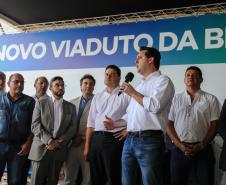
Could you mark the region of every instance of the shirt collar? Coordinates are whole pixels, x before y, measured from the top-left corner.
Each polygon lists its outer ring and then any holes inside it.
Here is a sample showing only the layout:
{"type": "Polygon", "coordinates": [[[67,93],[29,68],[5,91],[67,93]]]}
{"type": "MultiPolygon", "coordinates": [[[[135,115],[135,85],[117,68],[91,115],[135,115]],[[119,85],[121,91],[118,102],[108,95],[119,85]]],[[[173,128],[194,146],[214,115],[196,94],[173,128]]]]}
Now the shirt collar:
{"type": "Polygon", "coordinates": [[[39,98],[35,95],[32,97],[36,100],[39,100],[49,97],[46,93],[40,97],[39,98]]]}
{"type": "Polygon", "coordinates": [[[86,98],[85,99],[83,95],[81,98],[81,99],[86,101],[87,102],[92,99],[94,95],[92,95],[86,98]]]}
{"type": "Polygon", "coordinates": [[[55,102],[62,103],[63,103],[63,98],[58,99],[60,100],[57,99],[53,96],[51,96],[53,103],[55,102]]]}
{"type": "Polygon", "coordinates": [[[158,69],[157,71],[151,73],[146,77],[144,77],[143,75],[142,80],[146,81],[144,80],[149,80],[150,78],[154,76],[158,76],[162,74],[161,73],[158,69]]]}
{"type": "MultiPolygon", "coordinates": [[[[119,86],[117,87],[113,90],[111,94],[116,94],[117,93],[119,92],[120,87],[119,86]]],[[[110,93],[107,92],[107,88],[105,88],[104,92],[108,94],[110,94],[110,93]]]]}
{"type": "Polygon", "coordinates": [[[24,95],[22,92],[21,95],[17,100],[13,100],[12,97],[11,97],[9,92],[8,91],[7,95],[10,100],[10,101],[14,102],[18,101],[25,96],[24,95]]]}
{"type": "MultiPolygon", "coordinates": [[[[200,89],[196,92],[196,96],[200,95],[203,91],[200,89]]],[[[187,90],[185,90],[186,95],[189,96],[190,96],[187,90]]]]}

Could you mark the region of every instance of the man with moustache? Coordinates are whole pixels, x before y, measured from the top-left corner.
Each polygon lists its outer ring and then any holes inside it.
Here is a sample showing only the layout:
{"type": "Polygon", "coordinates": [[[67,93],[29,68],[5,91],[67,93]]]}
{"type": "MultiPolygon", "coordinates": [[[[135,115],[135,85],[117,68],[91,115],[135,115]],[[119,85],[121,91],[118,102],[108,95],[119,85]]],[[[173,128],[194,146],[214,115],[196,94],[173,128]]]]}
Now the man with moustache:
{"type": "Polygon", "coordinates": [[[47,92],[47,88],[48,90],[49,83],[46,77],[42,76],[38,77],[35,80],[34,86],[36,91],[35,95],[33,96],[36,101],[39,100],[41,100],[49,97],[46,92],[47,92]]]}
{"type": "Polygon", "coordinates": [[[67,185],[74,185],[76,181],[77,183],[75,184],[89,185],[91,184],[90,169],[88,161],[85,160],[83,154],[84,147],[85,141],[85,137],[87,125],[87,121],[91,103],[93,96],[93,92],[95,84],[95,80],[93,76],[88,74],[85,74],[80,80],[80,87],[82,94],[82,96],[80,96],[70,101],[72,103],[76,106],[77,116],[77,127],[78,132],[74,137],[72,145],[70,149],[69,150],[69,154],[66,161],[64,165],[64,175],[65,173],[64,184],[67,185]],[[82,171],[82,183],[77,180],[81,178],[77,175],[79,175],[79,171],[80,167],[82,171]]]}
{"type": "Polygon", "coordinates": [[[0,179],[1,179],[6,165],[7,163],[8,183],[10,185],[21,185],[22,179],[25,174],[27,177],[27,169],[24,167],[27,160],[27,156],[30,150],[31,145],[32,141],[32,135],[30,130],[31,126],[32,116],[33,111],[35,102],[33,98],[24,94],[23,95],[24,85],[24,79],[22,75],[18,73],[10,75],[8,83],[9,92],[4,94],[0,96],[0,179]]]}
{"type": "Polygon", "coordinates": [[[89,160],[90,164],[92,184],[95,185],[121,185],[121,157],[122,149],[124,141],[124,126],[112,129],[113,130],[107,130],[104,123],[107,117],[111,117],[113,120],[117,120],[122,117],[125,113],[130,99],[126,94],[122,94],[118,97],[119,90],[119,86],[121,75],[121,71],[118,66],[112,65],[106,66],[105,73],[104,81],[106,88],[101,92],[96,94],[93,98],[88,119],[86,135],[86,141],[84,151],[84,157],[89,160]]]}
{"type": "Polygon", "coordinates": [[[216,134],[217,124],[220,114],[220,105],[216,97],[200,89],[200,86],[203,81],[201,69],[195,66],[191,66],[186,69],[184,80],[187,89],[183,92],[175,95],[173,99],[169,115],[169,121],[167,127],[167,132],[173,143],[171,150],[171,185],[178,185],[187,184],[190,170],[193,170],[194,177],[197,185],[213,185],[214,183],[213,179],[214,173],[214,158],[211,143],[210,143],[216,134]]]}
{"type": "Polygon", "coordinates": [[[31,129],[34,136],[31,148],[29,155],[29,159],[32,160],[32,168],[31,185],[42,185],[47,178],[47,184],[52,185],[57,185],[60,171],[62,165],[66,158],[68,153],[68,149],[70,142],[76,131],[76,109],[74,105],[68,102],[63,99],[65,85],[62,77],[57,76],[52,78],[50,82],[50,91],[52,92],[52,96],[50,97],[36,102],[35,108],[33,113],[32,124],[31,129]]]}

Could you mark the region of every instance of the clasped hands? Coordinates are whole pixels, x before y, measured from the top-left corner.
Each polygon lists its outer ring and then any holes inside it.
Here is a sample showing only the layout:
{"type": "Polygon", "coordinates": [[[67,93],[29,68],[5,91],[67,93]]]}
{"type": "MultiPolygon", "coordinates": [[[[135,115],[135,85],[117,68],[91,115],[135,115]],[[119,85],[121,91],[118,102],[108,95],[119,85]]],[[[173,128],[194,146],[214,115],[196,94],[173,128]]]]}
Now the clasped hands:
{"type": "Polygon", "coordinates": [[[50,143],[47,145],[46,146],[47,150],[55,150],[60,148],[61,146],[62,140],[60,139],[52,139],[50,143]]]}
{"type": "Polygon", "coordinates": [[[203,145],[200,143],[193,144],[189,144],[181,142],[178,147],[184,154],[186,156],[193,156],[195,155],[203,149],[203,145]]]}

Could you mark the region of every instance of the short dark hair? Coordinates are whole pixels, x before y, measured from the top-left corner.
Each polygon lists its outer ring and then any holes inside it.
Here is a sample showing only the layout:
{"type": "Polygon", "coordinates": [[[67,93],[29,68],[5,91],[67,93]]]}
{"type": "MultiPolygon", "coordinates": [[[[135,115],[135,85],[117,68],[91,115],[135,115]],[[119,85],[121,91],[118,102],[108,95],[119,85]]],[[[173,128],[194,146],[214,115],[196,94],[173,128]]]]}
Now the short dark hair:
{"type": "Polygon", "coordinates": [[[16,76],[17,75],[21,77],[21,79],[22,77],[24,81],[24,78],[22,74],[18,73],[13,73],[15,74],[11,74],[9,77],[8,83],[9,82],[12,80],[13,76],[16,76]]]}
{"type": "Polygon", "coordinates": [[[80,86],[82,86],[82,83],[84,79],[88,79],[92,80],[94,85],[95,85],[96,81],[93,76],[89,74],[85,74],[80,80],[80,86]]]}
{"type": "Polygon", "coordinates": [[[1,79],[4,83],[6,80],[6,76],[4,72],[0,71],[0,81],[1,79]]]}
{"type": "Polygon", "coordinates": [[[53,82],[57,80],[64,81],[62,77],[60,76],[57,76],[53,77],[50,81],[50,87],[52,87],[53,82]]]}
{"type": "Polygon", "coordinates": [[[121,71],[119,67],[115,65],[108,65],[105,70],[106,72],[107,69],[111,69],[115,70],[118,76],[121,77],[121,71]]]}
{"type": "Polygon", "coordinates": [[[144,46],[141,46],[140,49],[140,51],[145,51],[145,56],[148,58],[153,57],[154,59],[154,65],[157,70],[159,69],[160,65],[161,54],[160,53],[156,48],[144,46]]]}
{"type": "Polygon", "coordinates": [[[185,74],[186,74],[188,70],[194,70],[198,72],[200,78],[203,79],[202,76],[202,72],[200,68],[196,66],[191,66],[187,68],[185,74]]]}
{"type": "Polygon", "coordinates": [[[40,78],[43,78],[45,82],[49,85],[49,83],[46,77],[44,76],[40,76],[36,78],[34,84],[35,86],[36,84],[40,78]]]}

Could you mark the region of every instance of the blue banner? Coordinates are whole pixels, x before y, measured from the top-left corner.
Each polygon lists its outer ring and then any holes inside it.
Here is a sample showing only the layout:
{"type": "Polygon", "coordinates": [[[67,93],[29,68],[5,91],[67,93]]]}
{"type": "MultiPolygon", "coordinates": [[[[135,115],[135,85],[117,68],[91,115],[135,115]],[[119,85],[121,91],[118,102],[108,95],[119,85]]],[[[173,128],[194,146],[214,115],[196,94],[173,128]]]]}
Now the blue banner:
{"type": "Polygon", "coordinates": [[[226,14],[219,15],[209,15],[194,17],[190,17],[152,21],[148,21],[136,23],[127,23],[116,25],[101,26],[85,28],[69,29],[41,32],[16,34],[14,35],[6,35],[0,36],[0,69],[4,71],[37,70],[64,69],[94,68],[105,67],[110,64],[115,64],[122,67],[130,66],[134,66],[134,61],[139,50],[139,46],[145,45],[155,47],[160,50],[162,56],[161,65],[197,64],[214,63],[226,63],[226,45],[225,40],[226,36],[226,14]]]}

